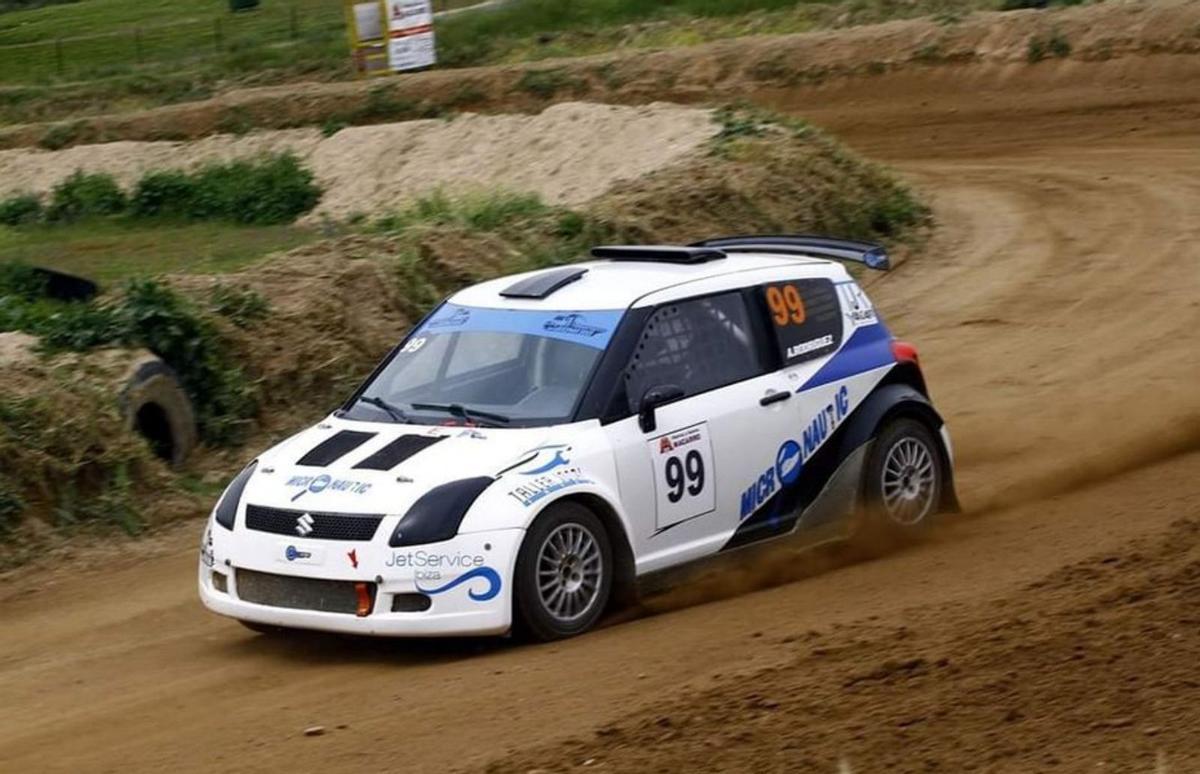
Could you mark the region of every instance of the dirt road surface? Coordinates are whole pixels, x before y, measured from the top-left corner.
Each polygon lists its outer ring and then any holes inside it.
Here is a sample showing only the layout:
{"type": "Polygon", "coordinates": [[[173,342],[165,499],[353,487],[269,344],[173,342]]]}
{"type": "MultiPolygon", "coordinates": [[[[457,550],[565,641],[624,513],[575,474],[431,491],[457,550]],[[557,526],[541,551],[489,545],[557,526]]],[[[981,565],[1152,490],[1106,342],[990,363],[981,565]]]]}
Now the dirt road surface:
{"type": "MultiPolygon", "coordinates": [[[[857,148],[895,166],[932,197],[940,227],[924,255],[875,280],[870,290],[898,334],[917,343],[936,399],[955,432],[967,513],[920,547],[746,593],[735,587],[705,589],[707,604],[658,599],[651,613],[569,642],[537,647],[472,642],[359,642],[314,637],[278,642],[204,613],[194,595],[195,524],[108,565],[85,551],[69,572],[39,573],[0,591],[0,771],[430,771],[463,770],[744,771],[1190,771],[1200,764],[1200,678],[1190,671],[1200,660],[1200,338],[1200,92],[1194,79],[1171,79],[1171,62],[1122,63],[1120,77],[1060,78],[1055,87],[1016,75],[980,83],[910,72],[851,86],[758,96],[835,130],[857,148]],[[326,727],[323,736],[302,736],[314,724],[326,727]]],[[[811,561],[769,574],[776,581],[804,575],[811,561]]]]}

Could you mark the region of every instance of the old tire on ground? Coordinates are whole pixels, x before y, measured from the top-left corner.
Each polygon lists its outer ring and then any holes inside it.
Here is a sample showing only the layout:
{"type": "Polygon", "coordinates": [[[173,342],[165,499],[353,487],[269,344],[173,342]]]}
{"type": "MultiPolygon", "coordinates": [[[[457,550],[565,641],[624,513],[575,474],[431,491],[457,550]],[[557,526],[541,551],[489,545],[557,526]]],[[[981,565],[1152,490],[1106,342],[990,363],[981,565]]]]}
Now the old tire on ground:
{"type": "Polygon", "coordinates": [[[600,520],[592,511],[580,504],[568,501],[551,505],[538,518],[526,534],[517,560],[514,593],[515,623],[520,632],[543,642],[581,634],[594,626],[607,607],[613,584],[613,559],[610,539],[600,520]]]}
{"type": "Polygon", "coordinates": [[[924,536],[934,524],[940,508],[945,481],[945,471],[940,443],[931,429],[918,420],[904,417],[887,422],[874,439],[863,470],[864,520],[858,535],[859,542],[871,547],[883,548],[880,544],[910,541],[924,536]]]}
{"type": "Polygon", "coordinates": [[[193,408],[174,371],[158,357],[148,354],[136,361],[130,369],[121,392],[121,409],[131,428],[145,438],[156,455],[174,467],[182,465],[197,444],[197,433],[193,408]]]}

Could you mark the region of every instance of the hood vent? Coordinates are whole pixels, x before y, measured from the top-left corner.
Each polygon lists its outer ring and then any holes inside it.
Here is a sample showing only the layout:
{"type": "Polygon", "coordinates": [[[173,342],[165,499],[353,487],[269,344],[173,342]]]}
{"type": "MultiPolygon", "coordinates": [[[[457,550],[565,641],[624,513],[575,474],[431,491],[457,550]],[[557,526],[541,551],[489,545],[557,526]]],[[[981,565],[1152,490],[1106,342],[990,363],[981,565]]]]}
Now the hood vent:
{"type": "Polygon", "coordinates": [[[297,464],[303,466],[323,467],[329,465],[360,446],[375,437],[375,433],[345,430],[332,436],[319,444],[302,457],[297,464]]]}
{"type": "Polygon", "coordinates": [[[404,435],[384,447],[357,464],[353,468],[383,471],[390,470],[406,460],[427,448],[441,441],[445,440],[445,436],[404,435]]]}

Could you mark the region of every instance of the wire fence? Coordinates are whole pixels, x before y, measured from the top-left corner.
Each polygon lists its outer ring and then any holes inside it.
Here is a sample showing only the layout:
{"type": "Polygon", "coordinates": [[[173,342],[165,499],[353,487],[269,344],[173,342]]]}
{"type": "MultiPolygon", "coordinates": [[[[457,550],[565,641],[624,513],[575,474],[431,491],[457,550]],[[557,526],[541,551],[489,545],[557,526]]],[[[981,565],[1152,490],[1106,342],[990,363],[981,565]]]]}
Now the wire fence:
{"type": "MultiPolygon", "coordinates": [[[[326,9],[281,5],[171,23],[121,27],[110,32],[58,37],[28,43],[0,44],[0,83],[14,84],[97,79],[144,71],[168,71],[183,65],[216,58],[225,58],[232,69],[256,69],[264,64],[286,66],[289,62],[314,67],[326,62],[350,58],[342,3],[330,2],[326,9]]],[[[479,2],[479,0],[434,0],[434,10],[440,12],[479,2]]]]}

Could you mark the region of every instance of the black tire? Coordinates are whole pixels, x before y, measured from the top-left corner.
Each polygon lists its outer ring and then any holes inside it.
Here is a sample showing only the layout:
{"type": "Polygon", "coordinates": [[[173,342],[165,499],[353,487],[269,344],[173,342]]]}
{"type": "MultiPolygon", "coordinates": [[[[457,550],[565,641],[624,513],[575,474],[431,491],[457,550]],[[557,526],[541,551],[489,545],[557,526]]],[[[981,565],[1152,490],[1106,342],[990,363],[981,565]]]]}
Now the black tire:
{"type": "Polygon", "coordinates": [[[192,404],[173,370],[157,357],[148,355],[135,363],[121,393],[122,409],[132,429],[144,437],[156,455],[175,468],[181,467],[197,444],[197,431],[192,404]]]}
{"type": "Polygon", "coordinates": [[[540,641],[550,641],[578,635],[594,627],[608,605],[613,583],[613,563],[611,541],[599,518],[588,508],[573,502],[563,502],[549,506],[527,532],[518,556],[514,589],[515,624],[520,632],[540,641]],[[581,541],[582,548],[577,551],[563,550],[564,545],[574,546],[575,537],[581,541]],[[593,568],[599,573],[589,585],[593,568]],[[544,591],[547,584],[558,584],[544,591]]]}
{"type": "Polygon", "coordinates": [[[945,470],[941,445],[931,429],[916,419],[904,417],[886,422],[873,441],[863,470],[864,521],[859,532],[860,543],[897,542],[919,539],[928,533],[935,523],[940,509],[945,485],[945,470]]]}

